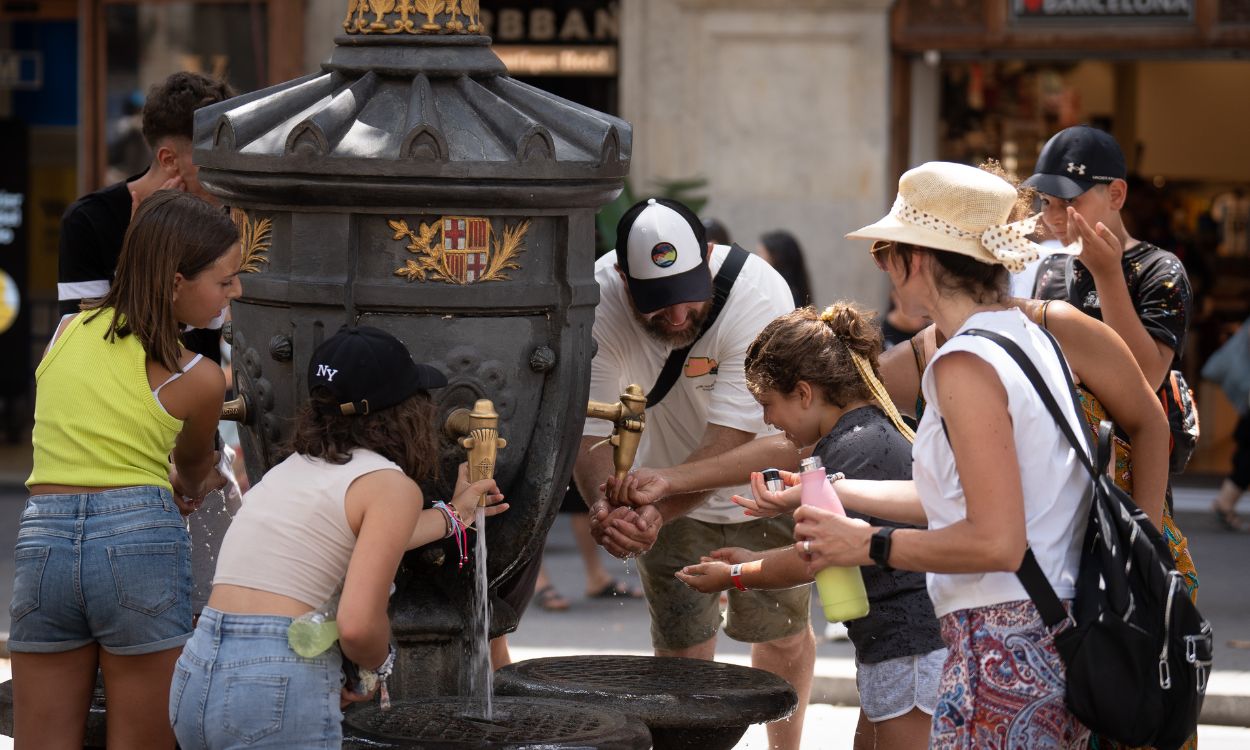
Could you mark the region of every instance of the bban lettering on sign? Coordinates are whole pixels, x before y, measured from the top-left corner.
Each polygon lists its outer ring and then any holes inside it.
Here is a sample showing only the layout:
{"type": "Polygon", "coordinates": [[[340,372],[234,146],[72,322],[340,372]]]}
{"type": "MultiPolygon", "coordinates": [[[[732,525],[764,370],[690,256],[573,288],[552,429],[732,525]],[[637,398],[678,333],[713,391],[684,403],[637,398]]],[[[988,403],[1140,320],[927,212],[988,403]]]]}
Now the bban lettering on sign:
{"type": "Polygon", "coordinates": [[[614,44],[619,40],[619,3],[565,1],[544,3],[548,7],[501,7],[493,10],[481,9],[481,20],[487,35],[491,36],[495,43],[614,44]]]}
{"type": "Polygon", "coordinates": [[[1193,19],[1193,0],[1013,0],[1011,5],[1014,18],[1019,19],[1124,18],[1147,18],[1152,19],[1189,20],[1193,19]]]}

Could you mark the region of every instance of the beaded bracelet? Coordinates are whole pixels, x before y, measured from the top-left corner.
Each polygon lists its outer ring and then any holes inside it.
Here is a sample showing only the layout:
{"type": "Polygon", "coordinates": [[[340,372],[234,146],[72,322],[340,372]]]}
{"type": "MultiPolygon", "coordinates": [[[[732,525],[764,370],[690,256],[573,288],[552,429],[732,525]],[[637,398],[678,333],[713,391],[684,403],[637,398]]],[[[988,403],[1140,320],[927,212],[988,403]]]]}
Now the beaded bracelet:
{"type": "Polygon", "coordinates": [[[442,501],[437,501],[432,506],[445,514],[449,528],[443,539],[454,535],[460,555],[459,570],[463,568],[468,559],[467,527],[463,522],[455,508],[442,501]]]}

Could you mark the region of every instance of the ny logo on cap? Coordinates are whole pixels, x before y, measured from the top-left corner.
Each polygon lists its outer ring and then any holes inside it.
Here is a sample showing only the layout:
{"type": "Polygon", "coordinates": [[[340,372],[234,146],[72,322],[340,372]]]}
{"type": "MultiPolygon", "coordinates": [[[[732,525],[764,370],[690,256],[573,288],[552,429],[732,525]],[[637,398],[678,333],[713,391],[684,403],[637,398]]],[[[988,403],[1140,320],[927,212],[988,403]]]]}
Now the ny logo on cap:
{"type": "Polygon", "coordinates": [[[326,365],[320,363],[317,367],[316,375],[318,378],[325,377],[327,382],[332,382],[334,376],[337,374],[338,370],[330,368],[326,365]]]}
{"type": "Polygon", "coordinates": [[[1086,172],[1086,165],[1069,162],[1067,166],[1067,172],[1071,173],[1075,173],[1079,175],[1084,176],[1086,172]]]}

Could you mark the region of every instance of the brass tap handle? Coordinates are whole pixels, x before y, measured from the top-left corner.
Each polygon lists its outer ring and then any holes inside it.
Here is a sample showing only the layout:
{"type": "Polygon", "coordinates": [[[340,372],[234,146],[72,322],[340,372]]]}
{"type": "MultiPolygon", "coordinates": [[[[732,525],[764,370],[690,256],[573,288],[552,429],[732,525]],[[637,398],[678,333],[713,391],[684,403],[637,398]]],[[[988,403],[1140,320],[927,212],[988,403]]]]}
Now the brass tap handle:
{"type": "Polygon", "coordinates": [[[609,403],[590,401],[587,407],[587,417],[607,420],[614,424],[614,430],[607,442],[613,446],[613,461],[615,469],[615,476],[618,481],[623,480],[633,465],[645,425],[645,415],[646,399],[640,386],[631,383],[625,390],[617,403],[609,403]]]}
{"type": "Polygon", "coordinates": [[[245,396],[241,395],[233,399],[224,403],[221,410],[220,420],[233,421],[243,424],[249,424],[248,418],[249,414],[248,402],[245,396]]]}
{"type": "MultiPolygon", "coordinates": [[[[492,478],[494,474],[497,452],[506,447],[508,441],[498,436],[498,415],[489,399],[478,399],[471,410],[460,408],[449,414],[444,424],[444,432],[466,450],[470,482],[492,478]]],[[[484,507],[487,501],[484,494],[479,497],[478,505],[484,507]]]]}

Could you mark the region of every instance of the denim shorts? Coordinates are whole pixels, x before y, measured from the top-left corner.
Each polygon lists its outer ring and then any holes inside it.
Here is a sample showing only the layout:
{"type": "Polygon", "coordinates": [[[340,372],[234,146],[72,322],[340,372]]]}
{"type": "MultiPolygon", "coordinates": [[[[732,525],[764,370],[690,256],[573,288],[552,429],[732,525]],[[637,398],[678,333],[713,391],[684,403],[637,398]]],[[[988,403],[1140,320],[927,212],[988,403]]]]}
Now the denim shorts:
{"type": "Polygon", "coordinates": [[[9,647],[13,652],[40,653],[64,652],[96,642],[107,652],[118,655],[141,655],[179,647],[190,637],[192,627],[190,541],[185,522],[167,489],[153,486],[137,486],[90,493],[34,495],[29,498],[21,517],[15,552],[14,592],[10,607],[11,627],[9,647]]]}
{"type": "Polygon", "coordinates": [[[311,660],[302,658],[290,649],[286,639],[291,617],[229,614],[207,607],[202,611],[193,635],[176,664],[169,698],[169,717],[181,750],[204,750],[224,748],[340,748],[342,743],[342,714],[339,703],[341,684],[341,657],[337,644],[311,660]]]}

